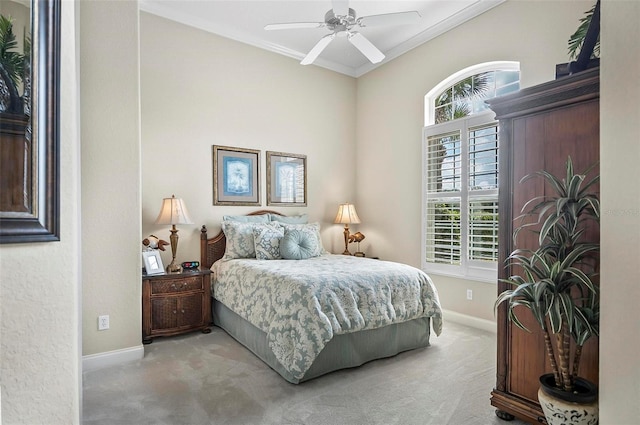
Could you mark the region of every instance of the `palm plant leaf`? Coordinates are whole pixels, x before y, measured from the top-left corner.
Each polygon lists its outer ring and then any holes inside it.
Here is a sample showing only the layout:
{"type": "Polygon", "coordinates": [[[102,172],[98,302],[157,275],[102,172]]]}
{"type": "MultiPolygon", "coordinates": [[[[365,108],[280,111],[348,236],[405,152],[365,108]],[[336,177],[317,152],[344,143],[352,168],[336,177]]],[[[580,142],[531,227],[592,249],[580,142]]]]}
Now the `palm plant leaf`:
{"type": "Polygon", "coordinates": [[[16,86],[20,83],[23,70],[24,60],[24,56],[14,50],[17,49],[17,44],[13,30],[13,22],[8,18],[0,14],[0,64],[16,86]]]}
{"type": "MultiPolygon", "coordinates": [[[[568,41],[568,48],[569,56],[572,60],[577,58],[581,49],[594,13],[596,5],[594,5],[589,11],[585,12],[585,16],[579,20],[580,23],[577,29],[570,37],[568,41]]],[[[594,48],[593,57],[599,57],[600,53],[600,40],[598,35],[598,39],[594,48]]]]}

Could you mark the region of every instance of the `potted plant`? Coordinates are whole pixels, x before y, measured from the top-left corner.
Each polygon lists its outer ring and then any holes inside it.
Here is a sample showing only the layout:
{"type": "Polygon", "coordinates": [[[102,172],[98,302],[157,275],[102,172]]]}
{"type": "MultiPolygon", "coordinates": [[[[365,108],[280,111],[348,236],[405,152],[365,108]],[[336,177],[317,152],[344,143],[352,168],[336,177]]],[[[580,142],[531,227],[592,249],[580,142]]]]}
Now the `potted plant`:
{"type": "MultiPolygon", "coordinates": [[[[22,54],[15,51],[18,46],[13,30],[13,23],[10,18],[0,15],[0,91],[4,95],[0,102],[0,111],[18,114],[24,114],[23,100],[19,93],[18,89],[23,80],[25,71],[30,66],[29,62],[30,58],[28,53],[22,54]]],[[[30,43],[28,38],[24,40],[24,44],[26,53],[30,50],[30,43]]]]}
{"type": "Polygon", "coordinates": [[[530,311],[541,329],[552,372],[541,377],[541,387],[538,393],[539,399],[548,423],[579,424],[597,424],[597,390],[594,384],[578,377],[582,347],[589,338],[599,334],[599,288],[596,281],[599,265],[599,242],[585,240],[585,232],[589,225],[599,225],[600,206],[597,195],[590,192],[599,180],[599,176],[586,180],[587,173],[575,174],[570,156],[566,163],[566,177],[561,179],[545,171],[540,171],[525,177],[522,181],[541,176],[552,190],[552,196],[536,197],[525,204],[520,219],[534,218],[516,228],[513,236],[515,241],[519,233],[524,230],[537,232],[537,249],[515,249],[506,260],[517,273],[502,281],[514,287],[499,294],[495,306],[507,302],[508,319],[521,329],[529,331],[518,316],[524,307],[530,311]],[[585,411],[590,411],[593,416],[583,419],[585,411]],[[550,407],[559,407],[561,411],[550,411],[550,407]]]}

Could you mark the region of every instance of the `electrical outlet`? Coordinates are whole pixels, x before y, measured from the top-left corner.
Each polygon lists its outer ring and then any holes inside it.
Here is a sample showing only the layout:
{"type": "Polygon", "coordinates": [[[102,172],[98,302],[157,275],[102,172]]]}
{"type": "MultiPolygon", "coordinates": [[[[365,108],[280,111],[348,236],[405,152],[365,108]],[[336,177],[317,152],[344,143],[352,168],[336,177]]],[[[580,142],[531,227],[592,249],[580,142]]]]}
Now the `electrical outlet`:
{"type": "Polygon", "coordinates": [[[98,330],[108,330],[109,328],[109,315],[100,315],[102,316],[98,316],[98,330]]]}
{"type": "Polygon", "coordinates": [[[466,294],[467,301],[468,300],[472,300],[473,298],[473,291],[471,289],[467,289],[466,294]]]}

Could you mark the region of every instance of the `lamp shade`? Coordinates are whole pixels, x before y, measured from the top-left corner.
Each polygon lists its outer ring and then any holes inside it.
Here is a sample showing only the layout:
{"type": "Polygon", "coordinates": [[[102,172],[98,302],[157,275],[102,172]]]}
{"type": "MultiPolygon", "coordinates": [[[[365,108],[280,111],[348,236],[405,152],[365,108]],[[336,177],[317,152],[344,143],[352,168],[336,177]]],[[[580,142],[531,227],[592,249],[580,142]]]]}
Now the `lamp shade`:
{"type": "Polygon", "coordinates": [[[164,198],[163,201],[160,212],[155,222],[157,224],[172,224],[170,225],[179,224],[191,224],[193,223],[186,208],[184,201],[180,198],[176,198],[173,194],[171,198],[164,198]]]}
{"type": "Polygon", "coordinates": [[[361,222],[358,216],[354,204],[345,203],[340,205],[334,223],[347,224],[357,224],[361,222]]]}

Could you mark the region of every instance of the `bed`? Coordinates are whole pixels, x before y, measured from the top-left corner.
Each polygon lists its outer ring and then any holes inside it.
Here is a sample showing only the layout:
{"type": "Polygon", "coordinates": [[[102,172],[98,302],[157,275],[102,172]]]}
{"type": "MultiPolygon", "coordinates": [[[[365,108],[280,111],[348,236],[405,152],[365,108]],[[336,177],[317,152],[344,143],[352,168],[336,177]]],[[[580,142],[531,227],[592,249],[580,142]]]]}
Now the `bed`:
{"type": "Polygon", "coordinates": [[[401,352],[428,346],[431,330],[438,336],[442,328],[442,314],[436,289],[428,276],[420,270],[407,265],[374,259],[328,254],[321,245],[318,223],[304,223],[305,218],[289,218],[275,211],[262,210],[244,216],[224,217],[221,231],[210,239],[205,225],[201,231],[201,265],[212,269],[211,289],[213,322],[256,355],[289,382],[297,384],[336,370],[359,366],[371,360],[393,356],[401,352]]]}

